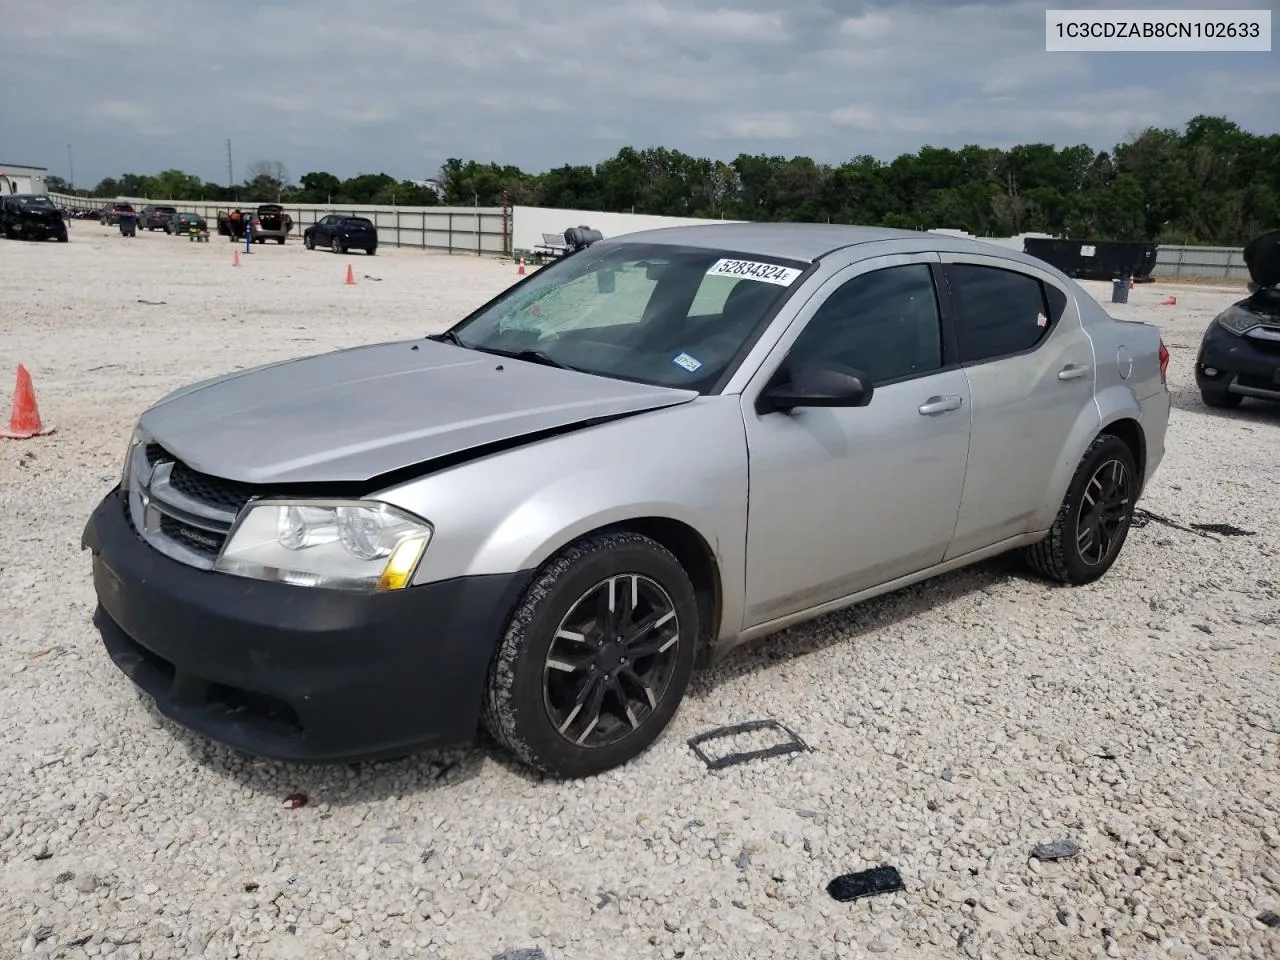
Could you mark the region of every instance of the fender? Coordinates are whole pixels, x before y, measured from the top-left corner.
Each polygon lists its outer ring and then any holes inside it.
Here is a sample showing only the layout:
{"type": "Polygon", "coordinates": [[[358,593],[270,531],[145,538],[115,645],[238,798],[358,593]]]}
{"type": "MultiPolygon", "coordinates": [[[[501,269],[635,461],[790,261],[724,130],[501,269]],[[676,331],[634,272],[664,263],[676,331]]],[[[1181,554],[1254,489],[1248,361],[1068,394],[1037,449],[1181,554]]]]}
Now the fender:
{"type": "MultiPolygon", "coordinates": [[[[1084,407],[1072,428],[1055,465],[1045,503],[1033,517],[1029,532],[1037,532],[1049,529],[1052,525],[1076,470],[1087,448],[1105,428],[1121,420],[1130,419],[1141,423],[1142,411],[1135,394],[1127,387],[1117,385],[1105,388],[1094,396],[1094,402],[1084,407]]],[[[1139,437],[1143,433],[1139,425],[1139,437]]]]}
{"type": "Polygon", "coordinates": [[[598,529],[631,521],[659,520],[679,524],[703,540],[719,571],[720,635],[733,634],[741,628],[745,568],[746,514],[748,474],[745,430],[736,396],[716,396],[674,405],[524,444],[400,482],[370,495],[424,518],[433,526],[434,534],[414,577],[415,585],[473,575],[534,571],[568,543],[598,529]],[[648,457],[636,459],[635,450],[652,451],[648,457]]]}

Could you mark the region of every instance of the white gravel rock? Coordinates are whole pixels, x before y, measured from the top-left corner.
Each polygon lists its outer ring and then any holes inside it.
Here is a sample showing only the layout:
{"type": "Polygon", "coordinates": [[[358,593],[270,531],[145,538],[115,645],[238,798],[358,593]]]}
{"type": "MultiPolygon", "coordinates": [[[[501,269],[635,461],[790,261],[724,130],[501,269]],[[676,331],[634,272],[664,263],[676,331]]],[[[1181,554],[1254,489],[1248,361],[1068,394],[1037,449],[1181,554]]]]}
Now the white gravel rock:
{"type": "MultiPolygon", "coordinates": [[[[488,957],[527,946],[553,959],[614,957],[1259,957],[1280,955],[1280,933],[1255,918],[1280,906],[1280,473],[1280,412],[1252,404],[1228,415],[1204,408],[1190,373],[1202,328],[1239,290],[1140,284],[1113,314],[1158,322],[1170,349],[1174,404],[1167,456],[1143,506],[1179,522],[1232,522],[1257,536],[1212,540],[1154,524],[1133,531],[1123,556],[1103,582],[1078,590],[1049,589],[1009,560],[992,561],[789,631],[699,677],[668,735],[628,769],[570,785],[532,777],[484,748],[362,766],[300,767],[251,760],[175,728],[149,708],[107,658],[89,621],[94,599],[78,535],[95,502],[115,480],[131,421],[167,390],[222,370],[438,329],[516,279],[511,263],[384,248],[368,261],[267,244],[233,268],[227,243],[194,244],[154,233],[127,240],[93,222],[72,222],[69,245],[0,242],[0,389],[26,363],[53,436],[0,444],[0,766],[0,956],[87,956],[167,960],[488,957]],[[770,715],[801,735],[813,751],[709,774],[684,744],[695,732],[770,715]],[[824,892],[833,876],[886,863],[901,870],[907,890],[846,905],[824,892]],[[1080,845],[1073,859],[1037,862],[1031,848],[1065,838],[1080,845]],[[311,799],[298,810],[282,806],[294,791],[311,799]],[[349,261],[358,284],[342,284],[349,261]]],[[[1109,285],[1089,286],[1106,303],[1109,285]]]]}

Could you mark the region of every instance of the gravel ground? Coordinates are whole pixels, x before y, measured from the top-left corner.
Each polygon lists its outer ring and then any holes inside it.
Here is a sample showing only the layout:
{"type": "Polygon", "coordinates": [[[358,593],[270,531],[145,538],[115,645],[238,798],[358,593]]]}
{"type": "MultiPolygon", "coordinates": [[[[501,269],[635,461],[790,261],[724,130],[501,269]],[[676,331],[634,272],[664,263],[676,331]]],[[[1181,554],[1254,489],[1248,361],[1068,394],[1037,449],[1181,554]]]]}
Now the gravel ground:
{"type": "Polygon", "coordinates": [[[79,535],[94,504],[116,479],[131,421],[166,390],[225,369],[437,329],[515,279],[511,263],[386,248],[373,258],[304,251],[299,243],[258,247],[234,269],[228,242],[197,245],[156,233],[129,240],[95,223],[73,222],[70,245],[0,242],[0,397],[5,413],[15,364],[29,368],[52,436],[0,446],[0,955],[143,958],[482,958],[537,947],[550,959],[621,957],[1271,957],[1280,956],[1280,932],[1256,918],[1280,906],[1280,412],[1249,402],[1238,412],[1207,411],[1195,393],[1190,366],[1203,325],[1240,290],[1141,284],[1115,314],[1159,322],[1172,353],[1170,450],[1143,506],[1180,524],[1231,522],[1257,535],[1211,539],[1154,522],[1134,530],[1119,562],[1098,585],[1053,590],[1001,558],[787,632],[700,677],[668,734],[631,768],[579,783],[535,779],[487,747],[374,765],[303,768],[249,760],[177,729],[150,710],[106,657],[89,622],[94,598],[79,535]],[[807,741],[811,751],[708,773],[684,742],[696,732],[758,717],[775,717],[807,741]],[[884,864],[899,868],[904,891],[839,904],[825,890],[833,876],[884,864]],[[1074,858],[1045,863],[1029,856],[1034,845],[1061,840],[1079,845],[1074,858]]]}

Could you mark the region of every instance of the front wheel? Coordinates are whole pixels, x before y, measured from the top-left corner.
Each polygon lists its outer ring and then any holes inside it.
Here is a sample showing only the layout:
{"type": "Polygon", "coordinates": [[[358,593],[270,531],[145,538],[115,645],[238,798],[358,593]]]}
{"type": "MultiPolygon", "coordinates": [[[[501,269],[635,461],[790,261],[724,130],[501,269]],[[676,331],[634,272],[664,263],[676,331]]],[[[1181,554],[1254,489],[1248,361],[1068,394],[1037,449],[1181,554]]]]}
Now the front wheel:
{"type": "Polygon", "coordinates": [[[1097,580],[1107,572],[1120,553],[1130,528],[1140,482],[1134,456],[1127,443],[1113,435],[1103,433],[1094,440],[1079,463],[1050,532],[1046,538],[1026,549],[1025,556],[1031,568],[1046,578],[1070,585],[1083,585],[1097,580]]]}
{"type": "Polygon", "coordinates": [[[314,243],[313,239],[311,235],[307,234],[308,235],[304,235],[303,241],[305,249],[310,250],[314,249],[314,243]]]}
{"type": "Polygon", "coordinates": [[[626,763],[645,751],[667,727],[683,697],[691,677],[700,630],[698,607],[691,579],[672,553],[652,539],[628,532],[593,535],[570,546],[544,564],[513,613],[491,664],[488,689],[482,712],[484,725],[501,744],[527,765],[561,777],[589,777],[626,763]]]}
{"type": "Polygon", "coordinates": [[[331,241],[330,247],[332,252],[335,254],[341,254],[344,252],[340,241],[336,236],[331,241]]]}

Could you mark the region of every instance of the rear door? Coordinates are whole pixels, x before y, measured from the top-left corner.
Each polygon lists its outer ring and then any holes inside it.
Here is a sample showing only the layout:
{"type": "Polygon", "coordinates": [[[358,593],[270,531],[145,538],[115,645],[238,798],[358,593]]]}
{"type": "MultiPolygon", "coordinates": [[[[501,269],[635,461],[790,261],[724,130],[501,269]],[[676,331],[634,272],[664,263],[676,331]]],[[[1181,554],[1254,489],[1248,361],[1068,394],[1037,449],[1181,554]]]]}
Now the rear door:
{"type": "Polygon", "coordinates": [[[1047,272],[994,256],[943,253],[946,284],[954,303],[959,354],[971,392],[973,421],[964,494],[949,559],[1030,532],[1068,438],[1085,408],[1094,405],[1095,370],[1092,345],[1067,294],[1047,272]]]}

